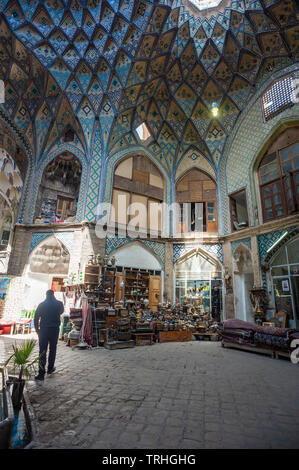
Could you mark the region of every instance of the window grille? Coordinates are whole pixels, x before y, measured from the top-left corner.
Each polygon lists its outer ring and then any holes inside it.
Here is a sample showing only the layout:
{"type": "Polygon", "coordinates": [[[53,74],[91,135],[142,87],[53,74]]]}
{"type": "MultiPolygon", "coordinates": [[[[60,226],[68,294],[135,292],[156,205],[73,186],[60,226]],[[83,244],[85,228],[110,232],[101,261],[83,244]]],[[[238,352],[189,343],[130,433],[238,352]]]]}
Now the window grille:
{"type": "Polygon", "coordinates": [[[262,98],[263,108],[265,120],[267,121],[272,118],[286,108],[293,104],[293,95],[294,91],[293,86],[293,80],[291,76],[285,78],[274,83],[264,94],[262,98]]]}

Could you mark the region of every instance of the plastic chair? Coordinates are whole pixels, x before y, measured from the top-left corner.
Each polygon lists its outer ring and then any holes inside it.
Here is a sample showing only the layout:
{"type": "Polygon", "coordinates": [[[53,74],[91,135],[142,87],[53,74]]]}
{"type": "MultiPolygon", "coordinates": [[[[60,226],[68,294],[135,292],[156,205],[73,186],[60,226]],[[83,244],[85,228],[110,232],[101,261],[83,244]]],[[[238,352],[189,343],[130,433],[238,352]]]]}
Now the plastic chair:
{"type": "Polygon", "coordinates": [[[24,310],[21,310],[20,320],[16,321],[15,326],[15,333],[17,334],[21,331],[22,334],[24,334],[26,330],[28,333],[32,331],[31,330],[30,325],[32,320],[29,316],[30,311],[29,313],[27,310],[23,309],[24,310]]]}

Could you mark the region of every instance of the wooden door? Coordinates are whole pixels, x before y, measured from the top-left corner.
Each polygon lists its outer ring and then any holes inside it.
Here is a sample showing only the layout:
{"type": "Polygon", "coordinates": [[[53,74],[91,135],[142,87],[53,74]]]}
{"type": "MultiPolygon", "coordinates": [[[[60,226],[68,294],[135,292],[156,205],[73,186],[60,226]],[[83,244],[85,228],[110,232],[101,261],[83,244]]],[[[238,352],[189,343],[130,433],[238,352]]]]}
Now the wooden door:
{"type": "Polygon", "coordinates": [[[116,277],[115,294],[115,301],[119,301],[123,300],[123,295],[124,287],[121,286],[122,280],[123,282],[124,277],[122,273],[116,273],[116,277]]]}
{"type": "Polygon", "coordinates": [[[153,311],[157,311],[159,302],[161,302],[161,277],[159,276],[150,276],[149,281],[149,299],[150,309],[153,311]]]}
{"type": "Polygon", "coordinates": [[[58,196],[57,199],[56,212],[56,216],[61,218],[63,220],[68,217],[69,213],[72,211],[73,203],[74,202],[73,199],[61,197],[62,196],[58,196]]]}
{"type": "Polygon", "coordinates": [[[206,205],[206,222],[207,232],[213,232],[217,231],[217,221],[216,206],[215,202],[211,201],[213,202],[207,202],[206,205]]]}

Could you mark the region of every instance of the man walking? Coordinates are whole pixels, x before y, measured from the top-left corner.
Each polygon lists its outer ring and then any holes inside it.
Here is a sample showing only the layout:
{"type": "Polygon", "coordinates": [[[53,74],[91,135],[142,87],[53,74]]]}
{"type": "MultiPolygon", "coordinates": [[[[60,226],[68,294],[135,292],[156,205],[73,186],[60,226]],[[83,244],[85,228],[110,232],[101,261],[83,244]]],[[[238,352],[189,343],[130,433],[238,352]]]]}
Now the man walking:
{"type": "Polygon", "coordinates": [[[54,367],[58,337],[59,336],[60,316],[64,310],[63,303],[59,301],[55,298],[53,289],[46,292],[46,300],[39,304],[36,310],[34,321],[34,326],[39,338],[39,349],[40,359],[39,372],[34,380],[43,381],[46,370],[47,350],[49,345],[48,367],[47,372],[49,374],[53,373],[55,369],[54,367]]]}

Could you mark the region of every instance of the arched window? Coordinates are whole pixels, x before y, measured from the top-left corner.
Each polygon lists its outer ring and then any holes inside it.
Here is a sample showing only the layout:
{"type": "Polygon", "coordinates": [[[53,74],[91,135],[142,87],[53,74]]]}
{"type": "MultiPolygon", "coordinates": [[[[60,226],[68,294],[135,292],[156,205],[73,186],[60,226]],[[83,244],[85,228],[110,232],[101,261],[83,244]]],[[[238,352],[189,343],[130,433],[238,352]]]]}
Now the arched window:
{"type": "Polygon", "coordinates": [[[110,221],[122,227],[132,223],[132,227],[144,231],[150,230],[160,232],[162,228],[162,204],[164,197],[164,181],[162,175],[153,163],[146,157],[142,155],[136,155],[125,158],[115,168],[113,185],[112,202],[113,209],[110,216],[110,221]]]}
{"type": "Polygon", "coordinates": [[[193,169],[180,179],[176,185],[176,201],[179,205],[178,207],[179,213],[177,216],[177,230],[179,233],[194,232],[217,232],[217,192],[216,183],[205,173],[197,169],[193,169]]]}
{"type": "Polygon", "coordinates": [[[82,169],[81,164],[77,158],[72,154],[68,152],[64,153],[54,158],[46,167],[44,171],[41,183],[36,206],[36,222],[40,221],[53,222],[61,222],[74,221],[75,219],[81,179],[82,169]]]}
{"type": "Polygon", "coordinates": [[[260,190],[264,221],[269,221],[273,219],[291,214],[298,211],[299,195],[299,142],[298,135],[299,127],[287,130],[271,145],[262,159],[259,166],[259,178],[260,190]]]}
{"type": "Polygon", "coordinates": [[[19,168],[14,160],[6,151],[6,150],[0,147],[0,252],[6,252],[11,239],[13,227],[17,219],[17,215],[23,187],[23,182],[19,168]]]}
{"type": "Polygon", "coordinates": [[[0,252],[5,251],[9,242],[10,235],[11,233],[13,220],[13,216],[11,210],[11,209],[7,201],[0,195],[0,252]]]}

